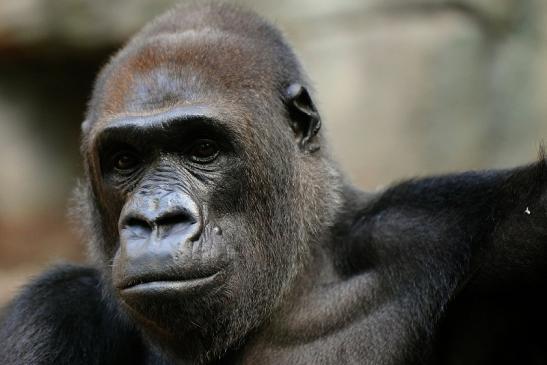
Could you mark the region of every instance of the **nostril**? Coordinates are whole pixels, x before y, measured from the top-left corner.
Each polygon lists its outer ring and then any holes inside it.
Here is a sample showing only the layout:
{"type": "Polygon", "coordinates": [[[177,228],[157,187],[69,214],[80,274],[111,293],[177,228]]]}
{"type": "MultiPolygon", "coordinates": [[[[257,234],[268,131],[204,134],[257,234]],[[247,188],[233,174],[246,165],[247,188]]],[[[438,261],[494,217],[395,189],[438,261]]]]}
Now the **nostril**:
{"type": "Polygon", "coordinates": [[[182,223],[185,224],[191,224],[196,223],[195,219],[190,215],[183,212],[179,212],[175,213],[170,213],[158,218],[155,223],[159,226],[163,226],[167,227],[170,226],[174,226],[182,223]]]}
{"type": "Polygon", "coordinates": [[[135,217],[128,217],[125,221],[123,225],[124,227],[131,228],[135,228],[147,231],[151,231],[153,227],[152,226],[151,224],[146,221],[146,220],[135,217]]]}
{"type": "Polygon", "coordinates": [[[124,235],[127,239],[130,237],[134,239],[144,239],[150,236],[152,232],[153,228],[151,224],[146,220],[139,217],[129,215],[123,219],[120,225],[120,233],[124,235]]]}

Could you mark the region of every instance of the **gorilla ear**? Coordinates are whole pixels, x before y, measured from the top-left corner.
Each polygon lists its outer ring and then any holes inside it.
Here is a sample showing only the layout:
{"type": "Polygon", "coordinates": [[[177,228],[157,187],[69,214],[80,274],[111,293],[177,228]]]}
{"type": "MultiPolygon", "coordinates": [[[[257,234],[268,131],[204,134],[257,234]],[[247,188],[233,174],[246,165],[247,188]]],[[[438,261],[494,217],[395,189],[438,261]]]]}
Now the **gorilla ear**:
{"type": "Polygon", "coordinates": [[[321,126],[320,118],[316,108],[306,88],[299,84],[295,83],[287,87],[285,102],[288,109],[291,122],[291,126],[297,138],[299,146],[302,150],[313,152],[321,148],[314,138],[317,134],[321,126]]]}

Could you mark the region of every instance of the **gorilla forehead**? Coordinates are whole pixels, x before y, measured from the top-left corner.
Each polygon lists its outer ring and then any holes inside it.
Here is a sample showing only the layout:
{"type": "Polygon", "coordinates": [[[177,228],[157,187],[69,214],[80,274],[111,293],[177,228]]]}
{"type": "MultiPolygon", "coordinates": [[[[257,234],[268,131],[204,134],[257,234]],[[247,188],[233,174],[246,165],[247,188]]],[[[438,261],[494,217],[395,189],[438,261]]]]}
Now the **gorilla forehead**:
{"type": "Polygon", "coordinates": [[[113,63],[102,86],[104,101],[101,107],[102,114],[111,116],[122,113],[143,112],[183,104],[202,103],[213,100],[217,104],[252,106],[272,98],[280,88],[280,82],[275,78],[281,74],[274,54],[269,50],[256,50],[259,46],[252,39],[244,38],[234,34],[225,34],[213,29],[196,31],[191,30],[178,34],[160,34],[147,39],[142,45],[118,56],[119,60],[113,63]]]}
{"type": "Polygon", "coordinates": [[[88,137],[91,129],[99,129],[107,124],[109,120],[129,114],[143,115],[153,111],[188,105],[213,105],[228,112],[234,117],[259,114],[266,116],[279,112],[280,102],[286,87],[291,83],[308,84],[297,59],[279,31],[267,22],[254,14],[227,4],[202,2],[190,4],[183,4],[159,18],[144,29],[110,61],[98,77],[83,126],[84,136],[88,137]]]}

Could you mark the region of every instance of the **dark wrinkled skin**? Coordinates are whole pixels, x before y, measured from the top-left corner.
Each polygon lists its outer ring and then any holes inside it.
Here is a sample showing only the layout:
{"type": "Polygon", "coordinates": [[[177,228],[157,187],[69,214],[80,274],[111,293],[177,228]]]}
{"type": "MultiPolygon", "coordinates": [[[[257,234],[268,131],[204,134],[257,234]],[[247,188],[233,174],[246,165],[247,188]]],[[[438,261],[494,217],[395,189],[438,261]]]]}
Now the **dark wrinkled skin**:
{"type": "Polygon", "coordinates": [[[345,179],[330,156],[309,83],[291,49],[276,29],[255,15],[227,5],[201,4],[180,7],[156,20],[125,46],[99,74],[83,127],[82,149],[87,177],[78,189],[76,213],[86,229],[92,253],[90,266],[63,265],[50,270],[26,286],[4,312],[0,328],[0,364],[452,364],[542,364],[547,362],[546,310],[547,218],[547,164],[543,156],[534,164],[510,170],[473,172],[405,181],[375,194],[358,191],[345,179]]]}

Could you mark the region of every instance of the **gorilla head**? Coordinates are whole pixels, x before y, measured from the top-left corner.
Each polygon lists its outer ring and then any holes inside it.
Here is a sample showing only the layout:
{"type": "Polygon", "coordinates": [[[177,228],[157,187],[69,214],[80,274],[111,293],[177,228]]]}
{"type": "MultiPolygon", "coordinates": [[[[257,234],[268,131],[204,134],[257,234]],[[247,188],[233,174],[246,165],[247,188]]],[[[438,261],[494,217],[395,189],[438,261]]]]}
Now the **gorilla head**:
{"type": "Polygon", "coordinates": [[[137,322],[152,341],[177,356],[198,361],[218,355],[240,341],[246,333],[261,325],[295,293],[297,285],[320,240],[326,238],[337,212],[339,178],[324,148],[318,114],[308,92],[308,82],[291,50],[277,30],[255,15],[226,5],[204,6],[181,6],[154,21],[123,48],[102,71],[97,81],[83,128],[83,147],[88,183],[84,185],[90,229],[94,236],[92,251],[101,266],[109,286],[105,291],[118,299],[126,313],[137,322]]]}

